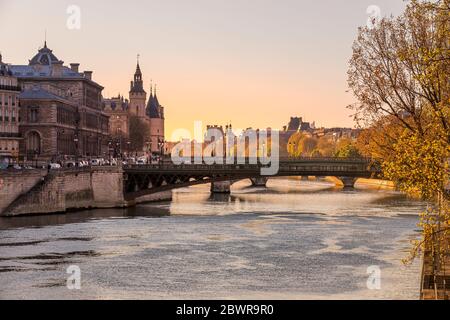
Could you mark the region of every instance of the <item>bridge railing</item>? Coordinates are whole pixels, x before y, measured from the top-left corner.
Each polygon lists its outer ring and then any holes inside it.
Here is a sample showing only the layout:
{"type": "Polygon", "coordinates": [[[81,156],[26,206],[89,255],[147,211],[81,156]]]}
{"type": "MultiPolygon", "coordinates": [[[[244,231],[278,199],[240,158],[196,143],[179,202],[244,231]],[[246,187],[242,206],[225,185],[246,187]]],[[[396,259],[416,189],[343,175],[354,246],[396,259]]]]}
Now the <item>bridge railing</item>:
{"type": "MultiPolygon", "coordinates": [[[[289,171],[303,171],[314,170],[318,171],[322,170],[326,172],[335,171],[379,171],[378,165],[373,165],[373,160],[366,158],[304,158],[306,157],[286,160],[280,160],[279,166],[280,170],[289,171]]],[[[216,164],[212,165],[204,164],[183,164],[177,165],[165,162],[159,164],[137,165],[126,165],[122,167],[126,170],[151,171],[176,171],[180,172],[187,171],[200,171],[204,172],[227,171],[234,171],[238,170],[243,171],[247,171],[259,170],[263,167],[268,167],[271,165],[253,164],[248,163],[242,164],[216,164]]]]}
{"type": "MultiPolygon", "coordinates": [[[[279,158],[271,158],[271,161],[276,160],[280,163],[287,163],[310,162],[330,162],[337,163],[335,162],[344,163],[372,163],[376,162],[371,158],[361,157],[346,158],[338,157],[281,157],[279,158]]],[[[258,165],[263,166],[261,163],[260,158],[237,158],[235,157],[232,164],[227,164],[227,159],[225,158],[223,159],[223,165],[243,165],[247,164],[252,165],[258,165]]],[[[201,164],[196,164],[195,158],[191,158],[188,163],[186,160],[183,164],[174,164],[170,158],[165,158],[162,162],[156,165],[179,166],[186,166],[205,165],[209,165],[204,162],[201,164]]],[[[222,164],[214,164],[214,166],[218,166],[222,164]]]]}

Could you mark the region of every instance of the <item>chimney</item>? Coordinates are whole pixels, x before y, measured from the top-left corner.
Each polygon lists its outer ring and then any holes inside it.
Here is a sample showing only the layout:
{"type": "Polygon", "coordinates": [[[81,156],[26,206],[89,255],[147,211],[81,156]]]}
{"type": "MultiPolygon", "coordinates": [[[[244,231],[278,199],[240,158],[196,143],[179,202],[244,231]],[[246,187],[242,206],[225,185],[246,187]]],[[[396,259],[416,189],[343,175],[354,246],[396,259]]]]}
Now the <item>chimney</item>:
{"type": "Polygon", "coordinates": [[[63,72],[63,62],[61,61],[57,61],[59,62],[54,62],[52,63],[51,74],[54,77],[61,77],[63,72]]]}
{"type": "Polygon", "coordinates": [[[92,80],[92,77],[93,71],[84,71],[84,77],[89,80],[92,80]]]}
{"type": "Polygon", "coordinates": [[[81,64],[77,63],[71,63],[70,66],[71,70],[76,73],[79,73],[79,65],[81,64]]]}

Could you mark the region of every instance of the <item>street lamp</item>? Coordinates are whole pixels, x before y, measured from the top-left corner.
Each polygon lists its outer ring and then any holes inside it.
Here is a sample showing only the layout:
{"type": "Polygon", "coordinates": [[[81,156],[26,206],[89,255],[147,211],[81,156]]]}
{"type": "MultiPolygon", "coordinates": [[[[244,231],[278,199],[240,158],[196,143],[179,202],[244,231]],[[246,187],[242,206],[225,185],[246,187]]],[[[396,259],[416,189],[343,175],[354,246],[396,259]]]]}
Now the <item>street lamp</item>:
{"type": "Polygon", "coordinates": [[[162,138],[158,139],[158,144],[160,155],[160,162],[162,163],[164,152],[164,147],[165,143],[164,139],[160,139],[162,138]]]}
{"type": "Polygon", "coordinates": [[[78,136],[76,136],[74,137],[75,149],[75,165],[78,167],[79,166],[78,159],[79,161],[78,156],[78,143],[79,141],[78,136]]]}
{"type": "Polygon", "coordinates": [[[146,143],[147,149],[146,148],[147,152],[147,164],[149,164],[149,160],[151,156],[151,142],[147,141],[146,143]]]}
{"type": "Polygon", "coordinates": [[[120,159],[121,157],[123,161],[122,149],[121,151],[121,146],[120,142],[116,142],[115,154],[117,158],[118,157],[120,156],[120,159]]]}
{"type": "Polygon", "coordinates": [[[35,165],[36,169],[38,166],[38,162],[37,158],[38,154],[38,150],[36,148],[34,151],[35,165]]]}

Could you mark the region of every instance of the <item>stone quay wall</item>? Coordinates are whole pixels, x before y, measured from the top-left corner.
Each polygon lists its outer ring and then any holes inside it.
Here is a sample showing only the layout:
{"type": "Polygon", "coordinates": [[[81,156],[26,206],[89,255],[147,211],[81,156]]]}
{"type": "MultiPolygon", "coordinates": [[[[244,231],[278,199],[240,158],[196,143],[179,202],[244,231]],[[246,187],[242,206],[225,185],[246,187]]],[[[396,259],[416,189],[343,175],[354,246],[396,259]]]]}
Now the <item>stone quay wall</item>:
{"type": "Polygon", "coordinates": [[[42,170],[5,171],[0,173],[0,216],[10,216],[64,212],[71,210],[98,208],[126,207],[135,204],[124,200],[123,191],[123,170],[119,167],[97,167],[99,168],[56,170],[52,171],[42,170]]]}

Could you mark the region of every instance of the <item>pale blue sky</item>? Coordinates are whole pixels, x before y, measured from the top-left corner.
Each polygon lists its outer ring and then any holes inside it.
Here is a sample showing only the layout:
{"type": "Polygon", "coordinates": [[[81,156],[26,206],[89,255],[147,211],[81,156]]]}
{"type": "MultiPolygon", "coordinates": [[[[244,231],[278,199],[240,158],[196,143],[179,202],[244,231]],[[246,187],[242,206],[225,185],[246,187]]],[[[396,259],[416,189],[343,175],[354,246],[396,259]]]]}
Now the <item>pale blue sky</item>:
{"type": "Polygon", "coordinates": [[[346,106],[354,99],[347,93],[346,72],[352,44],[359,26],[365,25],[368,17],[366,10],[369,5],[379,5],[383,15],[399,14],[406,4],[401,0],[244,0],[138,1],[75,0],[65,1],[0,0],[0,47],[5,61],[16,64],[25,64],[43,44],[45,29],[49,46],[59,58],[67,63],[79,61],[81,70],[94,70],[94,80],[105,86],[104,97],[127,93],[135,66],[137,53],[141,53],[141,64],[147,89],[151,78],[158,83],[160,100],[166,107],[168,131],[181,127],[191,128],[195,119],[207,123],[224,123],[230,120],[238,127],[280,127],[286,123],[291,115],[297,115],[326,126],[354,126],[346,106]],[[81,8],[81,30],[66,29],[67,7],[74,4],[81,8]]]}

